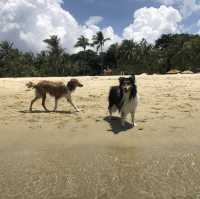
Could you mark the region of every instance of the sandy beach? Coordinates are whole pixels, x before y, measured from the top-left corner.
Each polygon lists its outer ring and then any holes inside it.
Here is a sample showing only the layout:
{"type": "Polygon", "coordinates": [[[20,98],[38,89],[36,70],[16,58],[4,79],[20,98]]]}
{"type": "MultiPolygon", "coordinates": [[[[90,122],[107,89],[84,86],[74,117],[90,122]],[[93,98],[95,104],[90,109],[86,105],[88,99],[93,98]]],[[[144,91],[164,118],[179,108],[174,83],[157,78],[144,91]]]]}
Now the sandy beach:
{"type": "MultiPolygon", "coordinates": [[[[57,112],[44,112],[39,99],[33,106],[33,113],[28,112],[30,101],[34,96],[33,90],[25,88],[25,84],[29,81],[37,82],[42,79],[68,81],[71,77],[53,78],[6,78],[0,79],[0,102],[1,106],[0,119],[0,198],[5,199],[120,199],[147,199],[151,198],[166,199],[200,199],[200,193],[200,97],[200,74],[178,75],[142,75],[136,76],[138,91],[140,98],[139,104],[136,114],[137,127],[131,128],[129,117],[126,130],[120,128],[120,116],[116,113],[111,123],[108,121],[107,98],[110,86],[118,84],[118,76],[94,77],[77,77],[85,87],[77,89],[72,98],[76,105],[82,110],[77,114],[64,98],[59,101],[57,112]]],[[[54,99],[47,96],[47,107],[52,111],[54,104],[54,99]]]]}

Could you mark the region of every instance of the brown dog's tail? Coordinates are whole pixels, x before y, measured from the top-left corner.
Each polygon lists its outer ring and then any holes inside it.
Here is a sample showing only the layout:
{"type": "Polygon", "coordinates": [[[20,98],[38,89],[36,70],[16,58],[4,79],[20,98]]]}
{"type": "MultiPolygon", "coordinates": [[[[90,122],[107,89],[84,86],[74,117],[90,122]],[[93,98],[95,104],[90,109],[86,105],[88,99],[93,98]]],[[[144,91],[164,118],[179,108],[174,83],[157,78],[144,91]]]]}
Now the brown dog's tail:
{"type": "Polygon", "coordinates": [[[26,85],[27,88],[33,88],[37,85],[35,84],[34,83],[30,81],[30,83],[29,81],[26,85]]]}

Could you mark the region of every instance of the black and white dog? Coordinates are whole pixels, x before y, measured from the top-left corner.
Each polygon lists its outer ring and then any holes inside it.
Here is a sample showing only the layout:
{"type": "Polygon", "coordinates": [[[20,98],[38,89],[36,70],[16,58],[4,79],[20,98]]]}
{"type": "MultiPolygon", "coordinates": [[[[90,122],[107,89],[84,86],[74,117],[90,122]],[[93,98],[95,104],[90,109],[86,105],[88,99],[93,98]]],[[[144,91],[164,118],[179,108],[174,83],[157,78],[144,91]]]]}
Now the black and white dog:
{"type": "Polygon", "coordinates": [[[120,77],[119,80],[119,86],[115,86],[111,87],[108,100],[109,100],[109,104],[108,108],[110,115],[110,120],[113,112],[119,111],[121,115],[121,124],[124,128],[126,118],[129,113],[131,114],[132,121],[132,125],[134,126],[136,125],[134,121],[135,117],[135,113],[138,102],[137,88],[135,82],[135,77],[133,74],[132,76],[127,78],[125,77],[120,77]]]}

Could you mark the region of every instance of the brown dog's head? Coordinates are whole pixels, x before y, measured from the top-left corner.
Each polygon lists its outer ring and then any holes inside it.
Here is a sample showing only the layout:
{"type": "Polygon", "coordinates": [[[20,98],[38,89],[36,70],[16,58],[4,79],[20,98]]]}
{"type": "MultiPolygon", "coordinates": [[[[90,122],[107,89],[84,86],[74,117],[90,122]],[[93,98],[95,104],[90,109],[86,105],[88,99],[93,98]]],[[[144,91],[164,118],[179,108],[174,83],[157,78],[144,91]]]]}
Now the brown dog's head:
{"type": "Polygon", "coordinates": [[[76,88],[77,87],[83,87],[83,85],[76,79],[72,79],[68,82],[67,87],[68,87],[70,91],[74,91],[76,88]]]}

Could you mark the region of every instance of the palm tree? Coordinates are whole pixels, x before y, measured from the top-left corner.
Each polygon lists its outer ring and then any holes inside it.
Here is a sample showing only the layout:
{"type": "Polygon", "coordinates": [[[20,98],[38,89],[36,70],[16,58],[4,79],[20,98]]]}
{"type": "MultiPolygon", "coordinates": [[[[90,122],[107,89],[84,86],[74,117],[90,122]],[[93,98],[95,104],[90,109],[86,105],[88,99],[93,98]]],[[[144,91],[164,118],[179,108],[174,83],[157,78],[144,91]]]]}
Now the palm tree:
{"type": "Polygon", "coordinates": [[[89,42],[88,38],[87,38],[82,35],[83,36],[79,37],[77,42],[74,47],[82,47],[84,51],[85,53],[85,51],[88,45],[89,46],[90,45],[89,42]]]}
{"type": "Polygon", "coordinates": [[[117,43],[110,45],[110,46],[107,51],[105,55],[104,65],[105,63],[105,65],[109,65],[114,68],[117,68],[118,67],[119,51],[119,47],[118,43],[117,43]]]}
{"type": "Polygon", "coordinates": [[[3,58],[7,57],[11,50],[12,50],[13,46],[13,42],[6,41],[2,41],[0,44],[0,58],[1,58],[5,57],[3,58]]]}
{"type": "Polygon", "coordinates": [[[60,66],[62,61],[62,57],[64,52],[64,50],[60,45],[60,40],[57,35],[53,35],[51,36],[50,37],[50,38],[43,40],[48,46],[47,45],[48,51],[49,59],[48,63],[49,61],[49,66],[54,68],[49,68],[52,69],[53,75],[58,75],[60,66]]]}
{"type": "Polygon", "coordinates": [[[93,36],[93,41],[92,46],[97,46],[97,54],[99,50],[100,47],[101,51],[102,54],[103,50],[103,47],[106,41],[110,40],[110,38],[104,38],[104,36],[102,32],[100,31],[96,33],[97,34],[93,36]]]}
{"type": "Polygon", "coordinates": [[[124,40],[121,45],[119,51],[120,57],[123,58],[124,61],[130,61],[131,59],[136,58],[137,52],[137,44],[132,40],[124,40]]]}
{"type": "Polygon", "coordinates": [[[164,73],[172,69],[173,66],[171,62],[172,58],[182,47],[180,47],[184,44],[180,44],[183,42],[178,43],[180,38],[178,39],[177,40],[176,35],[170,34],[163,34],[155,43],[155,47],[160,50],[163,60],[165,60],[163,66],[163,71],[164,73]]]}
{"type": "Polygon", "coordinates": [[[93,40],[93,44],[92,42],[91,46],[96,46],[97,52],[98,53],[100,47],[101,52],[100,56],[101,60],[101,71],[103,71],[103,52],[102,54],[103,50],[103,47],[106,41],[110,40],[110,38],[104,38],[104,36],[102,32],[100,31],[95,34],[97,35],[94,35],[92,39],[93,40]]]}
{"type": "Polygon", "coordinates": [[[137,44],[132,40],[123,40],[122,43],[119,48],[119,62],[123,70],[127,72],[133,72],[134,69],[134,73],[136,69],[135,67],[133,68],[133,65],[137,66],[138,54],[139,56],[138,49],[139,49],[138,44],[137,44]]]}
{"type": "Polygon", "coordinates": [[[77,42],[74,47],[82,47],[84,51],[83,53],[81,52],[79,52],[79,55],[81,55],[79,59],[80,59],[81,68],[83,68],[83,72],[85,75],[86,71],[86,67],[87,66],[83,67],[85,65],[86,61],[86,50],[87,46],[91,45],[89,43],[89,42],[88,38],[87,38],[82,35],[83,36],[79,37],[77,42]]]}
{"type": "Polygon", "coordinates": [[[50,37],[50,38],[43,40],[48,46],[47,48],[49,49],[49,53],[52,55],[58,55],[62,54],[64,50],[60,47],[60,40],[57,35],[53,35],[51,36],[50,37]]]}

